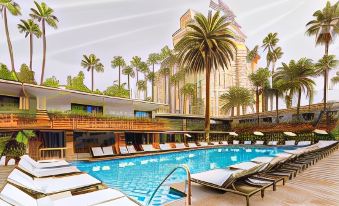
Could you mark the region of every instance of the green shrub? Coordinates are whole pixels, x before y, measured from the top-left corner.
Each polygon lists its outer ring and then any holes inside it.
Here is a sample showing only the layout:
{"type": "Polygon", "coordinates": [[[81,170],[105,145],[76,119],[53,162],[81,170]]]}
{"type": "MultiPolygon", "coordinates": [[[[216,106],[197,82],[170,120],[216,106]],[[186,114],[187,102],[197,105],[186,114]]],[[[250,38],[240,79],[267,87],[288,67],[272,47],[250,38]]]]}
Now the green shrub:
{"type": "Polygon", "coordinates": [[[114,84],[114,85],[107,88],[104,92],[105,95],[110,96],[116,97],[129,98],[130,94],[129,90],[125,89],[125,84],[121,84],[120,87],[118,84],[114,84]]]}
{"type": "Polygon", "coordinates": [[[99,90],[97,89],[94,91],[90,93],[95,94],[101,95],[104,94],[99,90]]]}
{"type": "Polygon", "coordinates": [[[55,76],[51,76],[53,77],[47,78],[43,84],[43,86],[57,88],[60,86],[59,81],[55,76]]]}
{"type": "Polygon", "coordinates": [[[8,80],[13,81],[18,81],[14,72],[9,71],[6,65],[1,63],[0,64],[0,79],[8,80]]]}
{"type": "Polygon", "coordinates": [[[73,78],[70,76],[67,77],[67,82],[66,89],[74,90],[84,92],[91,93],[91,91],[84,83],[84,79],[85,77],[83,72],[81,71],[80,71],[77,76],[73,77],[73,78]]]}
{"type": "Polygon", "coordinates": [[[22,64],[20,68],[20,72],[17,73],[17,76],[20,82],[25,83],[32,84],[36,84],[36,82],[34,76],[34,72],[30,70],[30,69],[26,64],[22,64]]]}

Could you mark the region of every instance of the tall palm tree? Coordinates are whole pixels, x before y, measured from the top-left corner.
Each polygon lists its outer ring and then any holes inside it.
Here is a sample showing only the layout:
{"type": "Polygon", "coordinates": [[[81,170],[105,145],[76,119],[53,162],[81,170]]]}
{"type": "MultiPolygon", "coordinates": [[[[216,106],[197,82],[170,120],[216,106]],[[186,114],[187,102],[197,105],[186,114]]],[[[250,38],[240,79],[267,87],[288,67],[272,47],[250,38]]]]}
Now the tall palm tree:
{"type": "Polygon", "coordinates": [[[220,96],[220,101],[222,106],[221,109],[225,111],[227,114],[230,110],[231,111],[231,115],[233,118],[235,111],[234,113],[234,108],[237,107],[237,116],[241,115],[240,114],[240,107],[242,107],[243,113],[244,115],[246,111],[246,108],[252,104],[253,102],[251,91],[246,88],[241,87],[237,86],[233,86],[228,89],[228,91],[220,96]]]}
{"type": "Polygon", "coordinates": [[[94,71],[99,72],[104,72],[104,67],[102,63],[101,63],[99,58],[98,58],[93,54],[88,55],[90,56],[84,55],[83,56],[83,60],[81,62],[81,66],[86,69],[88,70],[86,71],[91,71],[91,87],[92,93],[94,90],[94,71]]]}
{"type": "MultiPolygon", "coordinates": [[[[330,70],[335,69],[339,66],[339,61],[337,60],[335,55],[325,55],[320,59],[319,59],[317,63],[315,65],[317,75],[324,75],[325,77],[325,72],[329,72],[330,70]]],[[[324,80],[325,82],[325,79],[324,80]]]]}
{"type": "Polygon", "coordinates": [[[119,87],[121,84],[121,68],[125,67],[126,65],[125,61],[122,56],[114,56],[112,61],[111,62],[111,66],[114,68],[118,68],[119,72],[119,76],[118,83],[119,87]]]}
{"type": "Polygon", "coordinates": [[[7,11],[8,11],[14,16],[22,15],[21,14],[21,10],[19,4],[18,4],[12,0],[0,0],[0,12],[2,13],[4,21],[5,29],[6,36],[9,53],[10,54],[11,66],[12,71],[15,72],[15,67],[14,60],[13,49],[10,37],[8,25],[7,11]]]}
{"type": "Polygon", "coordinates": [[[138,56],[133,56],[131,61],[130,62],[131,66],[135,69],[136,73],[136,81],[139,81],[139,76],[138,74],[140,65],[142,61],[140,57],[138,56]]]}
{"type": "Polygon", "coordinates": [[[146,79],[146,77],[149,72],[149,68],[147,64],[148,63],[142,62],[141,62],[139,66],[139,71],[144,74],[144,79],[146,79]]]}
{"type": "Polygon", "coordinates": [[[270,33],[264,38],[262,46],[264,49],[265,52],[267,49],[267,56],[266,54],[267,63],[267,67],[269,68],[271,61],[269,59],[269,55],[270,57],[269,53],[273,51],[279,40],[278,36],[277,38],[278,33],[270,33]]]}
{"type": "Polygon", "coordinates": [[[131,96],[130,85],[130,78],[134,78],[135,77],[135,73],[133,67],[129,66],[126,66],[122,71],[123,74],[126,75],[127,75],[128,83],[128,89],[130,93],[131,96]]]}
{"type": "Polygon", "coordinates": [[[179,84],[182,79],[183,79],[185,74],[182,71],[184,70],[180,70],[178,71],[174,74],[170,76],[170,81],[172,86],[173,84],[174,88],[174,112],[176,112],[177,104],[176,106],[177,99],[179,102],[179,108],[180,106],[180,99],[179,95],[180,91],[180,86],[179,84]]]}
{"type": "Polygon", "coordinates": [[[275,94],[276,106],[275,104],[276,114],[276,123],[279,123],[279,97],[282,97],[286,89],[284,88],[286,88],[288,83],[281,80],[276,80],[274,79],[272,87],[275,94]]]}
{"type": "Polygon", "coordinates": [[[188,99],[194,98],[195,88],[195,84],[191,83],[187,83],[180,89],[180,93],[184,96],[183,101],[183,107],[184,105],[183,110],[184,114],[188,113],[187,112],[186,108],[187,100],[188,99]]]}
{"type": "Polygon", "coordinates": [[[137,87],[138,91],[143,91],[144,93],[144,99],[147,99],[147,81],[145,80],[139,80],[137,83],[137,87]]]}
{"type": "Polygon", "coordinates": [[[164,94],[164,103],[167,103],[167,93],[169,96],[168,89],[169,91],[169,86],[167,82],[167,78],[169,77],[171,73],[171,69],[167,67],[163,67],[159,70],[159,74],[164,77],[164,89],[165,87],[164,94]]]}
{"type": "Polygon", "coordinates": [[[257,44],[252,50],[248,51],[247,57],[247,61],[251,63],[251,68],[253,73],[255,68],[254,67],[256,63],[257,65],[258,60],[260,57],[258,53],[258,49],[259,47],[257,44]]]}
{"type": "Polygon", "coordinates": [[[149,81],[150,81],[152,86],[152,94],[151,101],[154,102],[154,83],[156,76],[155,72],[152,71],[148,73],[146,78],[148,82],[149,81]]]}
{"type": "Polygon", "coordinates": [[[19,24],[18,23],[18,28],[20,33],[25,33],[25,37],[26,39],[28,35],[29,37],[30,47],[30,51],[29,66],[31,71],[32,69],[33,50],[33,37],[40,38],[40,37],[42,33],[38,24],[35,23],[32,19],[28,19],[27,21],[23,20],[19,20],[22,22],[19,24]]]}
{"type": "MultiPolygon", "coordinates": [[[[338,35],[339,31],[339,2],[337,2],[333,5],[331,5],[330,1],[327,1],[326,6],[321,10],[315,11],[313,15],[314,19],[306,24],[307,29],[306,34],[310,36],[315,36],[316,41],[316,45],[325,45],[325,56],[328,56],[329,52],[329,45],[334,42],[335,37],[338,35]]],[[[323,99],[324,103],[324,113],[326,110],[327,97],[328,79],[328,68],[324,70],[324,95],[323,99]]]]}
{"type": "Polygon", "coordinates": [[[297,115],[298,121],[300,118],[300,110],[301,96],[303,92],[308,96],[313,91],[313,87],[316,83],[311,79],[316,73],[311,59],[302,58],[297,61],[292,60],[287,64],[282,62],[282,67],[279,67],[277,71],[274,75],[274,78],[278,81],[284,81],[287,85],[287,89],[290,93],[290,95],[296,94],[298,95],[297,110],[297,115]]]}
{"type": "Polygon", "coordinates": [[[189,72],[200,72],[205,71],[206,75],[206,97],[205,120],[205,126],[206,140],[209,141],[210,125],[210,76],[212,69],[216,70],[220,68],[225,69],[233,59],[236,48],[234,41],[235,35],[229,27],[230,22],[227,22],[227,17],[222,15],[217,11],[213,16],[212,12],[209,12],[207,17],[200,13],[196,14],[193,22],[187,25],[189,30],[180,41],[176,44],[175,48],[178,52],[178,57],[181,67],[187,68],[189,72]]]}
{"type": "Polygon", "coordinates": [[[153,74],[154,78],[151,79],[147,78],[151,81],[152,87],[152,102],[154,102],[154,88],[155,72],[155,64],[158,64],[160,60],[160,55],[156,53],[152,53],[148,55],[147,63],[150,65],[152,65],[152,71],[151,73],[153,74]]]}
{"type": "Polygon", "coordinates": [[[334,85],[339,83],[339,71],[338,73],[337,71],[336,76],[332,77],[331,82],[333,83],[331,84],[335,84],[334,85]]]}
{"type": "Polygon", "coordinates": [[[33,12],[29,15],[34,19],[39,20],[37,21],[41,22],[42,28],[43,48],[43,56],[41,73],[41,77],[40,84],[43,84],[45,68],[46,60],[46,52],[47,48],[46,37],[46,23],[51,27],[55,29],[57,28],[57,26],[58,18],[54,15],[54,11],[52,8],[48,7],[46,3],[42,2],[40,5],[38,2],[34,1],[36,8],[37,9],[31,8],[31,12],[33,12]]]}
{"type": "MultiPolygon", "coordinates": [[[[270,76],[270,71],[266,68],[259,68],[256,72],[249,75],[249,78],[252,84],[255,88],[256,100],[256,111],[258,118],[258,125],[259,123],[259,98],[261,92],[263,97],[264,95],[263,93],[265,84],[267,84],[268,80],[268,79],[270,76]]],[[[262,101],[262,104],[264,104],[264,101],[262,101]]]]}

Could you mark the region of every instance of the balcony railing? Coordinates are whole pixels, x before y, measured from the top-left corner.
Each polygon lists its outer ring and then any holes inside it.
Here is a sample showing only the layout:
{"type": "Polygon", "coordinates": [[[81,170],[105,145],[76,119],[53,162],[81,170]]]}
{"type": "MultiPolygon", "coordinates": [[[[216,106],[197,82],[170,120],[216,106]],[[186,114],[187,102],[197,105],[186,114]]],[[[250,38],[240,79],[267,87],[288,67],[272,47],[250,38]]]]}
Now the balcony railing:
{"type": "Polygon", "coordinates": [[[164,121],[156,121],[145,119],[136,119],[138,120],[130,119],[113,119],[105,118],[83,117],[52,117],[47,120],[34,117],[26,118],[16,114],[0,114],[0,129],[41,129],[74,130],[117,130],[121,131],[125,130],[132,131],[162,131],[166,129],[164,121]]]}

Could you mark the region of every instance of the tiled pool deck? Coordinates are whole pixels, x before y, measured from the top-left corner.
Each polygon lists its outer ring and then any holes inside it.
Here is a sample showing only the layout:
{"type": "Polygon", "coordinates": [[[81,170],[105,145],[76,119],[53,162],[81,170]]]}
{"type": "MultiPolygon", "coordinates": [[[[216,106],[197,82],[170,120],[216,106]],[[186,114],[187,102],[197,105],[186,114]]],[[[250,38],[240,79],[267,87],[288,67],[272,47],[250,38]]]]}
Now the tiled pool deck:
{"type": "MultiPolygon", "coordinates": [[[[298,174],[296,178],[287,182],[285,186],[278,186],[277,191],[273,192],[270,188],[266,190],[264,199],[261,199],[260,194],[255,195],[250,198],[250,205],[253,206],[339,206],[339,151],[337,150],[328,157],[320,161],[300,174],[298,174]]],[[[245,206],[245,197],[240,196],[229,193],[222,193],[193,183],[192,188],[192,206],[224,206],[228,205],[233,206],[245,206]]],[[[182,201],[168,204],[167,206],[182,206],[186,204],[182,201]]]]}

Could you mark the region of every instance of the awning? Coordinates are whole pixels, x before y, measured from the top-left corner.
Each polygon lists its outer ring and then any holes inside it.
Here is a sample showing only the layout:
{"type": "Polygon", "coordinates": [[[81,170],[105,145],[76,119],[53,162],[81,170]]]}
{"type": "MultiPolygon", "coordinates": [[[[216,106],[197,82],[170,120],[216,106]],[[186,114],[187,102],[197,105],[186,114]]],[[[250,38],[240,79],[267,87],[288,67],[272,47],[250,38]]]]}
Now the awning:
{"type": "Polygon", "coordinates": [[[259,131],[256,131],[252,134],[259,136],[264,136],[264,134],[263,133],[259,131]]]}
{"type": "Polygon", "coordinates": [[[229,135],[233,136],[237,136],[239,135],[235,132],[229,132],[229,135]]]}
{"type": "Polygon", "coordinates": [[[293,136],[297,136],[295,133],[291,132],[283,132],[285,135],[295,137],[293,136]]]}
{"type": "Polygon", "coordinates": [[[329,134],[324,130],[315,129],[313,132],[317,134],[325,135],[329,134]]]}

